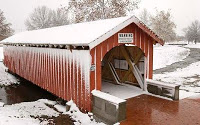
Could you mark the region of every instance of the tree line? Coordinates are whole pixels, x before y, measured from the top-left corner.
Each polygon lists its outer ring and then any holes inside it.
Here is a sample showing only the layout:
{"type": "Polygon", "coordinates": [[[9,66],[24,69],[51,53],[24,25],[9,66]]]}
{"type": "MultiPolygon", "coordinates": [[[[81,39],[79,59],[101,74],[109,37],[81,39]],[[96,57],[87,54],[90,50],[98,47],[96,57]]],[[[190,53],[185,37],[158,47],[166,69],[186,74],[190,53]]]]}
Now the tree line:
{"type": "MultiPolygon", "coordinates": [[[[58,26],[66,25],[74,23],[79,23],[89,21],[93,21],[101,19],[106,19],[120,17],[128,15],[130,13],[134,12],[134,10],[139,8],[140,0],[70,0],[67,6],[59,8],[55,10],[49,8],[45,6],[41,6],[34,9],[33,11],[25,21],[25,25],[28,30],[34,30],[53,27],[58,26]]],[[[171,14],[170,10],[166,11],[158,11],[158,9],[154,15],[150,14],[145,8],[139,15],[140,20],[159,36],[161,38],[167,42],[174,41],[180,38],[175,32],[176,26],[172,18],[172,14],[171,14]]],[[[200,42],[200,23],[197,19],[196,21],[192,22],[188,27],[184,28],[184,39],[190,42],[196,42],[194,43],[200,42]]],[[[9,36],[13,34],[14,32],[10,26],[12,25],[6,22],[5,16],[4,16],[2,11],[0,9],[0,35],[9,36]]]]}
{"type": "Polygon", "coordinates": [[[141,13],[139,15],[140,20],[142,21],[149,27],[159,36],[165,40],[166,42],[175,41],[184,40],[190,42],[194,42],[195,44],[198,42],[200,42],[200,21],[198,20],[193,21],[190,25],[183,29],[184,35],[185,36],[178,36],[175,31],[176,27],[176,25],[173,21],[172,19],[172,15],[170,11],[171,10],[165,11],[157,11],[155,15],[151,15],[146,9],[143,9],[141,13]]]}
{"type": "Polygon", "coordinates": [[[53,10],[45,6],[35,8],[33,12],[25,22],[25,24],[28,30],[33,30],[37,29],[46,28],[63,25],[74,23],[79,23],[89,21],[93,21],[101,19],[105,19],[118,17],[125,16],[129,13],[128,12],[132,11],[138,7],[139,0],[71,0],[68,2],[68,6],[59,8],[60,9],[54,10],[53,10]]]}

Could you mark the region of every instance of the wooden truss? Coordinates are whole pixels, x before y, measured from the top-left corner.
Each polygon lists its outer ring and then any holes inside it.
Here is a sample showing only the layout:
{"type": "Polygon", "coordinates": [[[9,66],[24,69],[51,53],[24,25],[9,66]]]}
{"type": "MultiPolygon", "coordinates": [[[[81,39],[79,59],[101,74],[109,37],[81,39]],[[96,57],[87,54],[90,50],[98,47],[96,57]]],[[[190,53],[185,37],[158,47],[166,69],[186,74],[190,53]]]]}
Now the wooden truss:
{"type": "Polygon", "coordinates": [[[114,78],[115,83],[120,84],[124,83],[127,79],[130,74],[132,73],[135,77],[139,84],[142,89],[144,88],[144,79],[140,71],[137,66],[138,63],[141,58],[142,58],[143,54],[143,53],[139,51],[139,52],[135,59],[133,60],[132,56],[130,56],[130,54],[125,45],[121,45],[123,46],[120,46],[120,50],[123,56],[126,60],[128,62],[129,68],[128,72],[125,74],[122,80],[120,80],[120,78],[117,73],[112,63],[111,62],[113,56],[113,52],[109,53],[108,58],[105,58],[105,64],[102,70],[102,75],[104,75],[107,71],[108,67],[109,68],[113,75],[113,80],[114,78]]]}

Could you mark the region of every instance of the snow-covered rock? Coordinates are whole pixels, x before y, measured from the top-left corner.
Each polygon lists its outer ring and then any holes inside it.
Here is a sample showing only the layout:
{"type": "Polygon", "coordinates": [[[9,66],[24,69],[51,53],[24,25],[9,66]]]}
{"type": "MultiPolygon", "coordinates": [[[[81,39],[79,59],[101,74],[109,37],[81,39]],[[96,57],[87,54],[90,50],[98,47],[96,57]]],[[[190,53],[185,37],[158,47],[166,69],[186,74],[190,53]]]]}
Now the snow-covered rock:
{"type": "Polygon", "coordinates": [[[2,102],[0,102],[0,107],[3,107],[4,105],[4,103],[2,102]]]}

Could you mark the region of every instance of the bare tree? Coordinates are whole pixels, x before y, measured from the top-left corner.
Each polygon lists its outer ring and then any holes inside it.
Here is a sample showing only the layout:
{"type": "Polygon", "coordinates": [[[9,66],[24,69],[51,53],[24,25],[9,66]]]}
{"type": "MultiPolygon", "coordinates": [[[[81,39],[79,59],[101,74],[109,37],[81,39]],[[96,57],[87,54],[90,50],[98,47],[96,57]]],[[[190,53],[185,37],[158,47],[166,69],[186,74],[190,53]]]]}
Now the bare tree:
{"type": "Polygon", "coordinates": [[[151,17],[150,13],[148,13],[147,9],[143,9],[139,15],[139,17],[142,22],[149,27],[151,26],[150,17],[151,17]]]}
{"type": "Polygon", "coordinates": [[[200,22],[197,20],[195,20],[195,21],[191,23],[188,27],[184,29],[185,35],[186,40],[187,38],[188,44],[190,42],[194,42],[196,44],[198,42],[200,42],[200,22]]]}
{"type": "Polygon", "coordinates": [[[6,19],[4,15],[3,11],[0,10],[0,35],[5,36],[9,36],[13,34],[14,32],[14,30],[10,27],[11,25],[11,23],[7,23],[6,19]]]}
{"type": "Polygon", "coordinates": [[[27,28],[27,30],[32,30],[41,29],[45,28],[52,27],[51,23],[52,19],[52,10],[46,7],[47,6],[43,6],[41,7],[35,8],[33,12],[25,22],[25,24],[27,28]]]}
{"type": "Polygon", "coordinates": [[[64,25],[69,24],[68,17],[65,11],[64,11],[60,9],[58,9],[55,11],[51,9],[46,7],[47,6],[41,6],[43,7],[39,7],[35,8],[32,14],[31,13],[29,17],[25,22],[25,24],[27,28],[27,30],[33,30],[47,28],[51,27],[64,25]]]}
{"type": "Polygon", "coordinates": [[[62,9],[58,9],[54,11],[53,10],[52,21],[52,26],[60,26],[69,24],[68,13],[62,9]]]}
{"type": "Polygon", "coordinates": [[[176,35],[175,30],[176,26],[174,22],[173,22],[171,18],[172,18],[172,16],[170,12],[171,11],[164,12],[166,11],[157,11],[156,15],[155,16],[151,16],[150,20],[151,22],[151,26],[150,26],[153,31],[159,36],[167,42],[171,41],[176,40],[176,35]]]}
{"type": "Polygon", "coordinates": [[[127,15],[127,12],[129,12],[137,8],[138,8],[138,6],[139,0],[81,0],[83,1],[77,0],[70,0],[69,2],[69,6],[65,8],[67,8],[68,11],[69,9],[71,14],[72,12],[72,19],[73,19],[72,23],[75,23],[87,21],[92,21],[100,19],[105,19],[110,18],[119,17],[127,15]]]}

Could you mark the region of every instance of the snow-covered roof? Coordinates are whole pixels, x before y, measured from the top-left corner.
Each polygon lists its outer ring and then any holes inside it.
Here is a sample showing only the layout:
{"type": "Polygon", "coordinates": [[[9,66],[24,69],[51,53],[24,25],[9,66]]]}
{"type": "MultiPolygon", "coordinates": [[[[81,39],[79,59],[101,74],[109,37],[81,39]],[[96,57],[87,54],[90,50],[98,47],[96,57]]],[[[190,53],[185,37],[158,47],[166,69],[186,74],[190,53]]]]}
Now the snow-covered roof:
{"type": "Polygon", "coordinates": [[[134,22],[134,23],[142,29],[147,33],[157,42],[163,45],[164,44],[163,40],[159,39],[157,35],[156,35],[140,21],[134,16],[129,16],[125,17],[122,17],[109,19],[94,21],[81,23],[62,26],[30,31],[26,31],[12,36],[2,41],[4,43],[18,43],[39,44],[59,44],[72,45],[89,46],[91,50],[93,48],[125,27],[134,22]]]}

